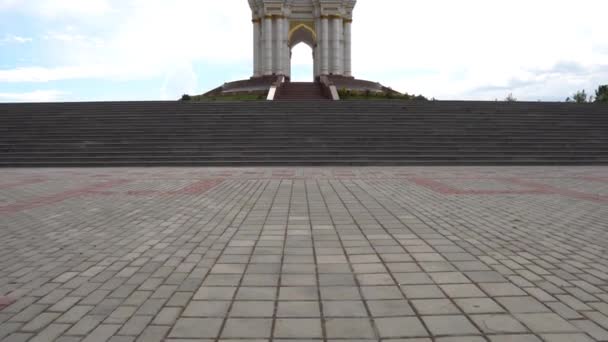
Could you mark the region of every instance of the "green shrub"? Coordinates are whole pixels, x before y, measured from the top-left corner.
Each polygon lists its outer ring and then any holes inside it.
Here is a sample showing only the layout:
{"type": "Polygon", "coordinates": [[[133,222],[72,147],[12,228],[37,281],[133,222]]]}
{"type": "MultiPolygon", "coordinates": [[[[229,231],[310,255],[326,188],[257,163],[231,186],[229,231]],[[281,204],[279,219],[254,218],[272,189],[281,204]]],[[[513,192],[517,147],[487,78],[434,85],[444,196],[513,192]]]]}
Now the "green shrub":
{"type": "Polygon", "coordinates": [[[181,101],[190,101],[192,99],[190,95],[186,94],[185,94],[181,97],[181,101]]]}
{"type": "Polygon", "coordinates": [[[599,86],[595,93],[596,95],[595,102],[598,103],[608,103],[608,85],[603,85],[599,86]]]}
{"type": "Polygon", "coordinates": [[[406,93],[405,94],[401,94],[390,89],[384,91],[378,92],[373,91],[368,89],[364,90],[352,90],[343,88],[338,90],[338,93],[341,99],[387,99],[410,100],[419,100],[428,101],[425,97],[421,95],[410,95],[406,93]]]}
{"type": "Polygon", "coordinates": [[[574,102],[579,103],[586,103],[587,101],[587,95],[584,89],[580,91],[578,91],[573,95],[572,99],[573,97],[574,102]]]}

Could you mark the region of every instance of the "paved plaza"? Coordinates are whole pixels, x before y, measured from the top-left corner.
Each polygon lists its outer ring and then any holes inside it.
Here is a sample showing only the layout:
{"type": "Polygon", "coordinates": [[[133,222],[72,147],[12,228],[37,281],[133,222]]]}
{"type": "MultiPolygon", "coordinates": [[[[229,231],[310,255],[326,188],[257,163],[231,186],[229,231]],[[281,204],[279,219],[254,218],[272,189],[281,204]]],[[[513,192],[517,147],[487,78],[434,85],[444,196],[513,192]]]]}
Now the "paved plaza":
{"type": "Polygon", "coordinates": [[[608,341],[608,168],[596,167],[432,167],[420,168],[128,168],[102,169],[0,169],[0,341],[146,341],[274,341],[545,342],[608,341]]]}

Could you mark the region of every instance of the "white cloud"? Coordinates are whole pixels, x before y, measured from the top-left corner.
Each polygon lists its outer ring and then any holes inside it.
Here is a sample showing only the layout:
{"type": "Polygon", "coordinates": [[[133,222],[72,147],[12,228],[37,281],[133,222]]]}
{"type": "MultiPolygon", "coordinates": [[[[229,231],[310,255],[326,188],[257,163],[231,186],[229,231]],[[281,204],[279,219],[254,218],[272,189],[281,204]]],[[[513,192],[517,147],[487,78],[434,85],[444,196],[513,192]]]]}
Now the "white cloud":
{"type": "Polygon", "coordinates": [[[115,69],[108,70],[105,66],[87,66],[83,67],[53,67],[49,68],[43,67],[22,67],[6,70],[0,70],[0,82],[16,82],[20,83],[25,82],[48,82],[64,80],[104,78],[114,76],[116,77],[119,71],[115,69]]]}
{"type": "MultiPolygon", "coordinates": [[[[82,33],[77,29],[48,32],[42,37],[49,45],[48,53],[56,56],[62,63],[54,67],[31,66],[0,71],[0,81],[9,82],[45,82],[64,79],[89,78],[114,79],[147,79],[155,77],[163,77],[174,70],[180,63],[193,64],[197,63],[229,65],[233,63],[250,63],[250,36],[251,24],[248,6],[244,3],[240,6],[227,6],[225,2],[211,2],[196,0],[178,0],[170,2],[162,0],[132,0],[122,4],[117,17],[111,19],[115,22],[103,37],[92,37],[82,33]]],[[[116,1],[110,10],[114,11],[119,7],[116,1]]]]}
{"type": "Polygon", "coordinates": [[[79,17],[98,16],[106,14],[110,11],[111,7],[109,0],[0,0],[0,11],[9,10],[15,10],[24,12],[28,14],[32,14],[42,18],[51,19],[55,19],[65,17],[79,17]]]}
{"type": "MultiPolygon", "coordinates": [[[[608,43],[603,15],[608,12],[608,2],[593,0],[580,0],[574,7],[572,2],[563,0],[520,0],[498,1],[470,0],[452,1],[442,0],[409,1],[389,0],[359,1],[355,10],[353,63],[355,72],[358,76],[375,79],[401,90],[419,93],[444,99],[491,99],[490,95],[473,91],[484,86],[509,84],[511,79],[534,80],[539,75],[530,75],[529,69],[549,69],[563,61],[574,61],[588,71],[593,67],[606,62],[605,56],[595,52],[593,47],[608,43]]],[[[546,97],[542,87],[531,93],[525,93],[531,89],[509,89],[502,96],[521,90],[519,98],[535,100],[539,96],[546,97]]],[[[556,83],[569,84],[572,80],[561,80],[557,78],[548,78],[542,83],[556,91],[556,83]]]]}
{"type": "Polygon", "coordinates": [[[41,90],[37,91],[28,92],[12,93],[0,93],[0,102],[50,102],[59,101],[67,95],[69,95],[65,92],[56,90],[41,90]]]}
{"type": "MultiPolygon", "coordinates": [[[[580,0],[575,4],[565,0],[460,0],[434,0],[414,1],[392,0],[360,0],[356,8],[353,29],[353,68],[355,76],[381,82],[396,89],[444,99],[488,99],[501,98],[512,92],[520,99],[561,99],[580,87],[595,87],[607,76],[601,66],[606,63],[608,40],[604,21],[608,8],[608,2],[595,0],[580,0]],[[569,63],[576,64],[581,70],[555,71],[554,67],[569,63]]],[[[188,87],[198,83],[185,65],[209,74],[219,65],[241,69],[251,64],[251,27],[249,7],[244,0],[207,1],[199,0],[0,0],[0,7],[25,10],[43,18],[71,17],[80,19],[74,28],[63,30],[49,30],[46,34],[47,51],[55,57],[50,67],[33,66],[0,71],[0,82],[46,82],[65,79],[115,79],[128,80],[162,78],[168,80],[160,96],[174,97],[171,84],[188,87]]],[[[306,62],[303,57],[292,61],[295,68],[306,62]]],[[[228,79],[224,78],[215,81],[219,84],[228,79]]]]}
{"type": "Polygon", "coordinates": [[[191,64],[184,63],[180,65],[177,65],[174,69],[169,71],[165,76],[165,80],[161,89],[161,100],[174,100],[179,98],[184,94],[192,94],[196,92],[198,81],[197,76],[191,64]]]}
{"type": "Polygon", "coordinates": [[[23,44],[28,43],[33,41],[33,39],[32,38],[19,36],[17,35],[7,34],[2,38],[0,40],[0,44],[11,44],[9,43],[23,44]]]}

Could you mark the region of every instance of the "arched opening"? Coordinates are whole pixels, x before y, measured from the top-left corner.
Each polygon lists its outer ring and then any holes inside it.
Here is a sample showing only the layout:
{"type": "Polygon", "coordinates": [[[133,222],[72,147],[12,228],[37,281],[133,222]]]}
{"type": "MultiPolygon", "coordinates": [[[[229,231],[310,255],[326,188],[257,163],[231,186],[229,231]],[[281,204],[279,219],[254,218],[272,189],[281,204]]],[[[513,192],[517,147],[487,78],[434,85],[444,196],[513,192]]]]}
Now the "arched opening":
{"type": "Polygon", "coordinates": [[[312,82],[315,78],[315,63],[314,48],[316,45],[317,37],[313,23],[303,22],[298,23],[292,23],[289,33],[289,46],[291,53],[291,61],[290,66],[291,70],[290,75],[291,81],[298,82],[312,82]]]}
{"type": "Polygon", "coordinates": [[[314,81],[314,74],[313,51],[308,45],[303,43],[299,43],[291,49],[291,82],[310,82],[314,81]]]}

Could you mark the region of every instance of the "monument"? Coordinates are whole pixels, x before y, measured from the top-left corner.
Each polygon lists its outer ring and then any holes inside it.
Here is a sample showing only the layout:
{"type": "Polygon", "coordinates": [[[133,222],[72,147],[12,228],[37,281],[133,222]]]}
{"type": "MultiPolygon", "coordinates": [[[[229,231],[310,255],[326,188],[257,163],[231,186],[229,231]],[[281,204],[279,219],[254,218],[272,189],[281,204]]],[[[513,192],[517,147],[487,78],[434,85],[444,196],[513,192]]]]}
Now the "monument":
{"type": "Polygon", "coordinates": [[[282,98],[306,99],[323,98],[339,100],[338,89],[361,92],[388,93],[398,93],[378,83],[353,78],[352,61],[352,51],[353,39],[352,35],[353,13],[357,0],[248,0],[252,12],[253,38],[253,74],[250,79],[226,83],[219,87],[208,92],[203,96],[226,96],[238,94],[261,94],[270,100],[282,98]],[[301,43],[307,44],[312,50],[314,82],[291,84],[291,66],[292,48],[301,43]]]}
{"type": "Polygon", "coordinates": [[[324,75],[352,76],[351,52],[352,42],[351,32],[353,11],[357,0],[248,0],[252,11],[253,33],[253,77],[272,75],[283,75],[289,78],[291,73],[291,49],[299,43],[306,43],[313,51],[313,67],[315,80],[324,75]]]}

